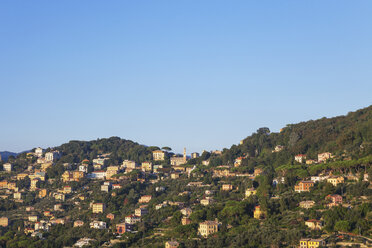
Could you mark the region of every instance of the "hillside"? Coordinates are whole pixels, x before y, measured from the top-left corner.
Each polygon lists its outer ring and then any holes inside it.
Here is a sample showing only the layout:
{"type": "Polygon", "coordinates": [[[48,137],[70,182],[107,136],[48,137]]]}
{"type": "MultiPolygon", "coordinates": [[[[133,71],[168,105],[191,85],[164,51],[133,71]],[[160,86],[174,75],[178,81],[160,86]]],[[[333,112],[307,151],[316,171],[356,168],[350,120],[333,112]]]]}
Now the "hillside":
{"type": "Polygon", "coordinates": [[[272,165],[275,167],[285,164],[291,164],[295,155],[300,154],[305,154],[308,159],[315,159],[318,153],[325,152],[330,152],[337,156],[343,156],[350,159],[355,159],[372,154],[372,106],[353,112],[346,114],[348,115],[331,118],[324,118],[317,120],[312,120],[295,124],[289,124],[282,129],[280,133],[271,133],[269,129],[265,127],[258,130],[250,136],[246,137],[239,145],[234,145],[229,149],[224,149],[220,160],[215,161],[215,165],[226,164],[232,164],[235,158],[242,156],[249,157],[249,161],[255,165],[261,164],[266,165],[272,165]],[[284,149],[280,152],[271,152],[279,145],[284,146],[284,149]]]}
{"type": "Polygon", "coordinates": [[[117,164],[121,163],[125,159],[133,160],[137,162],[142,162],[151,159],[151,147],[148,147],[129,140],[122,139],[118,137],[110,137],[112,138],[107,138],[90,141],[71,141],[58,147],[54,148],[62,152],[62,156],[61,161],[64,162],[75,163],[80,162],[85,159],[91,159],[95,158],[99,154],[110,153],[110,159],[112,163],[117,164]]]}
{"type": "Polygon", "coordinates": [[[17,153],[15,153],[7,151],[2,151],[4,152],[0,152],[1,159],[3,162],[7,161],[9,156],[17,156],[17,153]]]}
{"type": "Polygon", "coordinates": [[[199,156],[172,157],[171,148],[165,147],[145,146],[132,141],[114,137],[89,141],[73,141],[42,151],[38,149],[11,157],[0,175],[0,208],[2,224],[0,231],[0,247],[71,247],[79,245],[84,240],[93,247],[163,247],[166,243],[181,247],[296,247],[306,241],[329,247],[339,247],[344,242],[353,241],[355,245],[371,245],[372,241],[372,188],[370,182],[372,174],[371,128],[372,106],[340,117],[322,119],[287,125],[280,133],[271,133],[268,128],[261,128],[238,144],[222,151],[204,152],[199,156]],[[319,159],[319,153],[329,154],[326,159],[319,159]]]}

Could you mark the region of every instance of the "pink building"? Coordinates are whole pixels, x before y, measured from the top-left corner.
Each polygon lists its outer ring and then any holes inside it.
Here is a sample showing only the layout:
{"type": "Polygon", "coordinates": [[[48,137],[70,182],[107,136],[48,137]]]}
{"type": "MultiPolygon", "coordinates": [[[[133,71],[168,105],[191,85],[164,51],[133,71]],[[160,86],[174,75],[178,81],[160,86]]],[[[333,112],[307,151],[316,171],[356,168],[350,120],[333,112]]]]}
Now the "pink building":
{"type": "Polygon", "coordinates": [[[331,194],[327,196],[326,195],[326,200],[331,202],[329,204],[328,202],[328,207],[331,207],[341,205],[343,201],[342,196],[337,194],[331,194]]]}

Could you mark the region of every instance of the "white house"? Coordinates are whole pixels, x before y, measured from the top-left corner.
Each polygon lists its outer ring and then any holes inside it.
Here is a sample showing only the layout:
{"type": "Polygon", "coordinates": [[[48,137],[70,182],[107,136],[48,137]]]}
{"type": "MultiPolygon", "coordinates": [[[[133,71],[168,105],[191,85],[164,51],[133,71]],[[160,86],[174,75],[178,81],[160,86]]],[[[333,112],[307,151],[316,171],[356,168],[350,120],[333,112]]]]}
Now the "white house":
{"type": "Polygon", "coordinates": [[[100,221],[94,221],[90,223],[90,228],[99,229],[106,229],[106,222],[100,221]]]}
{"type": "Polygon", "coordinates": [[[299,163],[303,163],[306,158],[306,155],[302,154],[299,154],[295,156],[295,161],[299,163]]]}
{"type": "Polygon", "coordinates": [[[59,159],[60,157],[60,153],[57,151],[53,151],[51,152],[47,152],[45,155],[45,161],[48,162],[52,162],[59,159]]]}
{"type": "Polygon", "coordinates": [[[94,239],[86,238],[82,238],[78,240],[74,245],[74,247],[80,247],[89,246],[91,242],[95,241],[94,239]]]}
{"type": "Polygon", "coordinates": [[[86,164],[81,164],[83,165],[79,165],[79,171],[81,171],[87,173],[88,173],[88,165],[86,164]]]}
{"type": "Polygon", "coordinates": [[[7,163],[3,164],[3,170],[9,172],[13,171],[12,170],[12,164],[10,163],[7,163]]]}
{"type": "Polygon", "coordinates": [[[124,160],[121,167],[126,168],[132,169],[136,169],[136,163],[135,161],[125,160],[124,160]]]}
{"type": "Polygon", "coordinates": [[[38,157],[42,157],[43,151],[43,149],[39,147],[37,149],[36,147],[34,154],[38,157]]]}
{"type": "Polygon", "coordinates": [[[125,223],[130,224],[137,224],[135,223],[140,222],[141,218],[138,216],[132,215],[128,215],[130,216],[126,216],[125,219],[125,223]]]}
{"type": "Polygon", "coordinates": [[[111,190],[112,186],[110,182],[106,182],[102,185],[101,186],[101,191],[106,192],[107,192],[107,193],[111,190]]]}
{"type": "Polygon", "coordinates": [[[95,171],[87,175],[88,178],[93,179],[105,179],[106,175],[106,171],[95,171]]]}

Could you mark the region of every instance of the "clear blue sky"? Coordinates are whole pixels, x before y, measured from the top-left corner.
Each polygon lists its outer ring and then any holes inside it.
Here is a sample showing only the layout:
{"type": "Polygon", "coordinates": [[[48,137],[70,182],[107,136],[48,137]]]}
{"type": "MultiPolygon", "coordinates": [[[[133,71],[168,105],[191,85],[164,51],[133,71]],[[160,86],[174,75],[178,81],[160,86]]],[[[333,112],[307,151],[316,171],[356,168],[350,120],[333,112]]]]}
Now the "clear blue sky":
{"type": "Polygon", "coordinates": [[[24,1],[0,1],[0,102],[1,106],[0,133],[0,150],[20,151],[39,146],[46,147],[59,145],[73,139],[84,140],[117,136],[148,145],[169,146],[179,153],[185,145],[189,152],[229,147],[265,125],[275,132],[289,123],[340,115],[372,104],[372,1],[224,1],[185,1],[24,1]]]}

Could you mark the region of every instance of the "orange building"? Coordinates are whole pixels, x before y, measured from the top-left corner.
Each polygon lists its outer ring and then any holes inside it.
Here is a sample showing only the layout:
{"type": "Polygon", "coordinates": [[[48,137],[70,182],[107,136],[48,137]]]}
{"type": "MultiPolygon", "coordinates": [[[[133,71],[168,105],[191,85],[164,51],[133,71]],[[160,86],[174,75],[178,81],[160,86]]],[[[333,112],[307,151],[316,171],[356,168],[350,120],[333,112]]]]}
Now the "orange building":
{"type": "Polygon", "coordinates": [[[299,182],[296,186],[295,184],[295,191],[298,192],[310,192],[310,188],[314,186],[314,182],[312,181],[303,181],[299,182]]]}
{"type": "Polygon", "coordinates": [[[151,201],[152,197],[151,195],[146,195],[142,196],[139,200],[139,203],[147,203],[151,201]]]}
{"type": "Polygon", "coordinates": [[[0,188],[7,188],[8,182],[6,181],[1,181],[0,184],[0,188]]]}
{"type": "Polygon", "coordinates": [[[74,181],[78,181],[83,178],[84,178],[84,172],[80,171],[74,171],[73,173],[73,177],[74,181]]]}
{"type": "Polygon", "coordinates": [[[0,226],[7,227],[9,223],[9,221],[7,217],[1,217],[0,220],[0,226]]]}
{"type": "Polygon", "coordinates": [[[114,214],[110,213],[106,215],[106,219],[107,218],[111,220],[114,220],[115,216],[114,214]]]}
{"type": "Polygon", "coordinates": [[[84,178],[84,172],[80,171],[72,171],[74,172],[69,171],[65,171],[62,175],[62,181],[65,182],[74,181],[78,181],[82,178],[84,178]]]}
{"type": "Polygon", "coordinates": [[[182,225],[187,225],[192,223],[190,219],[186,217],[183,217],[181,221],[182,225]]]}
{"type": "Polygon", "coordinates": [[[328,206],[328,207],[332,207],[337,206],[342,204],[343,200],[342,196],[337,194],[329,194],[331,195],[327,195],[325,199],[327,200],[325,201],[329,201],[328,206]]]}
{"type": "Polygon", "coordinates": [[[41,189],[38,194],[39,198],[43,198],[47,196],[47,190],[45,189],[41,189]]]}
{"type": "Polygon", "coordinates": [[[133,225],[126,223],[119,223],[121,224],[117,224],[116,227],[116,231],[118,234],[122,234],[127,232],[131,232],[132,230],[133,225]]]}
{"type": "Polygon", "coordinates": [[[254,171],[254,175],[255,177],[261,175],[263,171],[262,168],[255,168],[254,171]]]}

